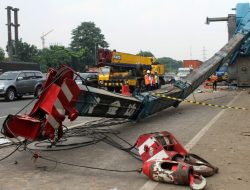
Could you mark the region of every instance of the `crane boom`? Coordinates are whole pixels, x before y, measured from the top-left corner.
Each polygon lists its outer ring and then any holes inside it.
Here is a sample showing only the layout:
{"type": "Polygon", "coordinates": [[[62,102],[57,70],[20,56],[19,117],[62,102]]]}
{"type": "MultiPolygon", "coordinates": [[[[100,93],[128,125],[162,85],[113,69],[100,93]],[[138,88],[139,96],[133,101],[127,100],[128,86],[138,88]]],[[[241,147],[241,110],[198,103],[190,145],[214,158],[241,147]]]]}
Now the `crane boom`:
{"type": "Polygon", "coordinates": [[[55,30],[53,29],[49,31],[41,36],[42,44],[42,48],[45,48],[45,36],[46,36],[53,31],[55,30]]]}

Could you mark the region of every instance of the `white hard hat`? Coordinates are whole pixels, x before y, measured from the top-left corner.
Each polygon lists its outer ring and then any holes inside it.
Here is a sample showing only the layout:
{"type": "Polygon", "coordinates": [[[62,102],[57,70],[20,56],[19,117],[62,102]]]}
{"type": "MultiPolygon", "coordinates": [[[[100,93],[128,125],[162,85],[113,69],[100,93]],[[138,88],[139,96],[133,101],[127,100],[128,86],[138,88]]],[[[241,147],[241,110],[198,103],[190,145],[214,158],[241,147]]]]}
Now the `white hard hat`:
{"type": "Polygon", "coordinates": [[[150,70],[147,70],[147,73],[150,74],[150,70]]]}

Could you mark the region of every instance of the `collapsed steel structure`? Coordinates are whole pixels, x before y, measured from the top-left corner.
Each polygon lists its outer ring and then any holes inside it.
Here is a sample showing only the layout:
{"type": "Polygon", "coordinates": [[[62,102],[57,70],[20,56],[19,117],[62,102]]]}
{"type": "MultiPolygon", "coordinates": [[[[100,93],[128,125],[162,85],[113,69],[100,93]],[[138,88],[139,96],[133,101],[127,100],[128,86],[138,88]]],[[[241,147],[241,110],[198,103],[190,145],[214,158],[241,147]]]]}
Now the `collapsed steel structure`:
{"type": "MultiPolygon", "coordinates": [[[[9,115],[6,119],[3,125],[3,134],[9,137],[16,137],[21,136],[29,140],[34,140],[48,138],[55,141],[61,138],[63,132],[62,128],[62,124],[67,114],[70,120],[74,120],[78,116],[92,116],[118,118],[127,118],[135,120],[139,120],[167,108],[178,105],[179,101],[164,98],[152,95],[150,92],[146,92],[130,97],[112,93],[105,90],[85,85],[78,86],[74,80],[74,71],[66,66],[65,66],[57,71],[53,69],[50,70],[48,78],[44,86],[44,90],[35,105],[30,114],[26,115],[9,115]]],[[[184,79],[177,81],[173,87],[163,87],[152,92],[178,98],[185,98],[189,95],[237,51],[248,37],[250,33],[245,34],[238,33],[219,51],[214,56],[208,60],[198,69],[191,74],[184,80],[184,79]]]]}
{"type": "Polygon", "coordinates": [[[63,132],[62,125],[66,115],[72,120],[79,116],[107,117],[112,118],[126,118],[134,120],[139,120],[167,108],[172,106],[177,107],[180,102],[176,100],[156,96],[152,94],[161,94],[175,98],[179,98],[183,99],[188,96],[197,88],[221,66],[227,61],[249,50],[250,45],[249,41],[250,29],[250,22],[245,22],[239,26],[241,30],[231,38],[229,42],[212,57],[203,63],[201,67],[192,73],[185,79],[177,80],[173,87],[165,86],[152,92],[145,92],[137,94],[132,97],[112,93],[105,90],[85,85],[76,85],[74,78],[75,71],[65,65],[58,70],[50,69],[48,77],[43,91],[30,114],[24,115],[9,115],[4,122],[2,132],[6,137],[16,137],[21,136],[30,141],[45,139],[50,139],[55,142],[61,138],[63,132]]]}

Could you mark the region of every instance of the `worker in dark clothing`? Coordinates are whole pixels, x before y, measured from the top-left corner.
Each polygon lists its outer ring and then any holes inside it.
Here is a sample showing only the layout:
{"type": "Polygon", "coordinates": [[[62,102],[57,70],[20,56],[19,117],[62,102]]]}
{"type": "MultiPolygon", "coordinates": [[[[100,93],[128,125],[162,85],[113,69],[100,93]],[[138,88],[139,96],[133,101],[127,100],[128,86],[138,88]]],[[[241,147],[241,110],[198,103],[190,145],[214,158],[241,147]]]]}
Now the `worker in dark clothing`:
{"type": "Polygon", "coordinates": [[[217,91],[217,82],[218,78],[216,74],[215,73],[211,76],[211,80],[213,85],[213,91],[217,91]]]}
{"type": "Polygon", "coordinates": [[[151,79],[150,84],[151,86],[151,90],[155,90],[156,81],[155,80],[155,75],[153,74],[151,74],[151,79]]]}

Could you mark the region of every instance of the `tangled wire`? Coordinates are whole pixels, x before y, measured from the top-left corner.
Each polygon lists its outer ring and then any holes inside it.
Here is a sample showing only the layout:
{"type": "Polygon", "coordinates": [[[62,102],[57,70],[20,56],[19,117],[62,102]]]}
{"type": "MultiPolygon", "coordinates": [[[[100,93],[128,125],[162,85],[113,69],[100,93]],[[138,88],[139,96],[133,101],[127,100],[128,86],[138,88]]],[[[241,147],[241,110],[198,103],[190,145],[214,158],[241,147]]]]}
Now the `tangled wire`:
{"type": "MultiPolygon", "coordinates": [[[[110,128],[113,126],[130,122],[130,120],[126,119],[119,118],[113,119],[108,118],[98,119],[100,120],[91,121],[86,123],[81,126],[75,127],[70,129],[64,126],[64,133],[62,138],[56,143],[47,140],[32,142],[21,142],[15,143],[7,142],[0,145],[0,149],[10,147],[15,147],[13,151],[6,156],[0,159],[0,161],[4,160],[12,155],[17,151],[21,151],[26,150],[30,151],[34,155],[36,150],[43,151],[59,151],[73,149],[87,146],[102,142],[106,143],[118,149],[126,152],[136,159],[141,160],[137,150],[135,146],[136,144],[132,145],[127,141],[119,136],[120,131],[110,128]],[[70,138],[84,139],[79,142],[71,142],[70,138]]],[[[46,157],[39,155],[36,156],[40,158],[52,162],[56,164],[60,164],[77,167],[82,167],[90,169],[101,170],[113,172],[141,172],[141,169],[125,170],[121,170],[102,168],[94,167],[85,165],[81,165],[59,161],[46,157]]]]}

